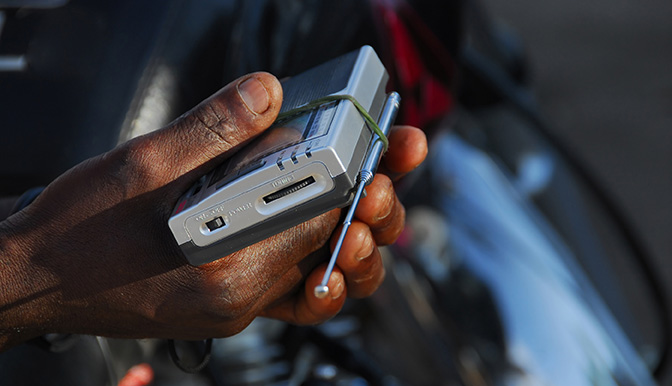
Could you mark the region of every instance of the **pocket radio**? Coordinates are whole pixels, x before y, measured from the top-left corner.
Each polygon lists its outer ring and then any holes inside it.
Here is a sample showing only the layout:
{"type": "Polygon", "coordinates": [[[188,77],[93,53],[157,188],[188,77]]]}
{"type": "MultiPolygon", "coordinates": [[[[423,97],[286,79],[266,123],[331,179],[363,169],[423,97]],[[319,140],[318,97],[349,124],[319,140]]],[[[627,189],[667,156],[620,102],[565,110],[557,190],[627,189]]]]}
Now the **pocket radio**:
{"type": "MultiPolygon", "coordinates": [[[[367,164],[375,170],[382,151],[378,137],[368,126],[356,106],[350,100],[336,100],[279,121],[223,163],[204,176],[180,198],[169,221],[169,227],[190,264],[201,265],[215,260],[248,246],[337,207],[345,207],[353,201],[360,172],[367,164]]],[[[378,122],[384,134],[390,129],[399,104],[398,94],[385,95],[387,72],[371,46],[365,47],[325,63],[293,77],[282,83],[284,98],[280,114],[293,110],[319,98],[331,95],[350,95],[378,122]]]]}

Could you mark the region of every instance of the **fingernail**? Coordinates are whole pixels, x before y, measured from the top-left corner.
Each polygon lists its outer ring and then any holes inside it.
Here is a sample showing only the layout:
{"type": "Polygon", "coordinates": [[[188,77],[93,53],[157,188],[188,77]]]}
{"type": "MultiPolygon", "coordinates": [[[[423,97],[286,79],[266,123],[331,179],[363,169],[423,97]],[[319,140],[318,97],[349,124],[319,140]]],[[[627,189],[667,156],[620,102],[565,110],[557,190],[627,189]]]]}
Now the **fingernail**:
{"type": "Polygon", "coordinates": [[[385,194],[384,199],[383,212],[376,215],[373,220],[376,223],[388,217],[392,212],[394,208],[395,204],[394,199],[395,201],[395,195],[393,186],[390,180],[389,183],[385,188],[385,194]]]}
{"type": "Polygon", "coordinates": [[[332,288],[331,288],[330,292],[332,300],[333,299],[337,299],[343,294],[344,290],[344,285],[343,280],[339,281],[337,285],[332,288]]]}
{"type": "Polygon", "coordinates": [[[366,238],[363,243],[362,246],[355,256],[356,260],[360,261],[368,257],[373,253],[374,245],[373,241],[370,235],[367,235],[366,238]]]}
{"type": "Polygon", "coordinates": [[[257,114],[263,114],[269,107],[269,96],[267,90],[261,82],[252,76],[236,86],[239,94],[249,110],[257,114]]]}
{"type": "Polygon", "coordinates": [[[388,217],[391,213],[394,207],[394,206],[393,202],[389,204],[385,205],[385,212],[379,214],[373,218],[373,222],[376,223],[388,217]]]}

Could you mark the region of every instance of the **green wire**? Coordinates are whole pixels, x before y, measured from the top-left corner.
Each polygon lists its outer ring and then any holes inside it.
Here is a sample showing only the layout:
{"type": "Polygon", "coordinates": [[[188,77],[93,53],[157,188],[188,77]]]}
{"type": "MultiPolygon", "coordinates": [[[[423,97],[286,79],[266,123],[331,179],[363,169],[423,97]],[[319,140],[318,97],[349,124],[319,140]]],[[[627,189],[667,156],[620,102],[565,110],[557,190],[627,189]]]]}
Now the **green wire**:
{"type": "Polygon", "coordinates": [[[350,95],[344,94],[342,95],[331,95],[316,99],[302,106],[285,112],[278,115],[276,122],[284,120],[288,118],[316,108],[324,104],[341,100],[347,100],[352,102],[368,126],[380,139],[383,143],[384,147],[384,151],[386,151],[389,145],[389,140],[363,106],[353,97],[350,95]]]}

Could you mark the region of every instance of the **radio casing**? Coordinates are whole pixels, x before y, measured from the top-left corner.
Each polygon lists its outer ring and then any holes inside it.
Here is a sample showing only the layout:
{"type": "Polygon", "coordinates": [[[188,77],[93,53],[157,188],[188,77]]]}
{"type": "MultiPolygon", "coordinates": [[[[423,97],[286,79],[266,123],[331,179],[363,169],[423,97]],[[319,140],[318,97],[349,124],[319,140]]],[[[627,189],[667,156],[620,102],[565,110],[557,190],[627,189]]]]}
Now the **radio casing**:
{"type": "MultiPolygon", "coordinates": [[[[322,105],[318,108],[275,124],[229,159],[204,176],[179,199],[168,224],[177,242],[191,265],[200,265],[216,260],[335,208],[347,206],[352,199],[352,191],[374,135],[351,101],[341,100],[322,105]]],[[[332,60],[293,77],[283,82],[283,102],[281,113],[294,109],[324,96],[346,94],[354,97],[376,121],[386,99],[385,89],[389,75],[371,46],[364,46],[358,50],[332,60]]]]}

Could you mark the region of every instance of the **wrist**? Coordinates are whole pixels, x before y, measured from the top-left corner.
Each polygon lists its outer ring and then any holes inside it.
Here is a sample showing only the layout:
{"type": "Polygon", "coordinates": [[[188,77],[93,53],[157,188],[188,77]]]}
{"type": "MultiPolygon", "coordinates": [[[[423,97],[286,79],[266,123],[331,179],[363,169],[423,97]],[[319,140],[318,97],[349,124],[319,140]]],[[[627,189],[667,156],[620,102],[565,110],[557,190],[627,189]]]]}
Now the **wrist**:
{"type": "Polygon", "coordinates": [[[50,283],[39,264],[35,262],[36,257],[32,253],[38,249],[27,240],[31,239],[17,230],[21,227],[15,225],[16,218],[0,222],[0,282],[2,286],[0,290],[0,352],[18,344],[48,332],[55,326],[57,308],[53,307],[56,294],[55,286],[50,283]]]}

